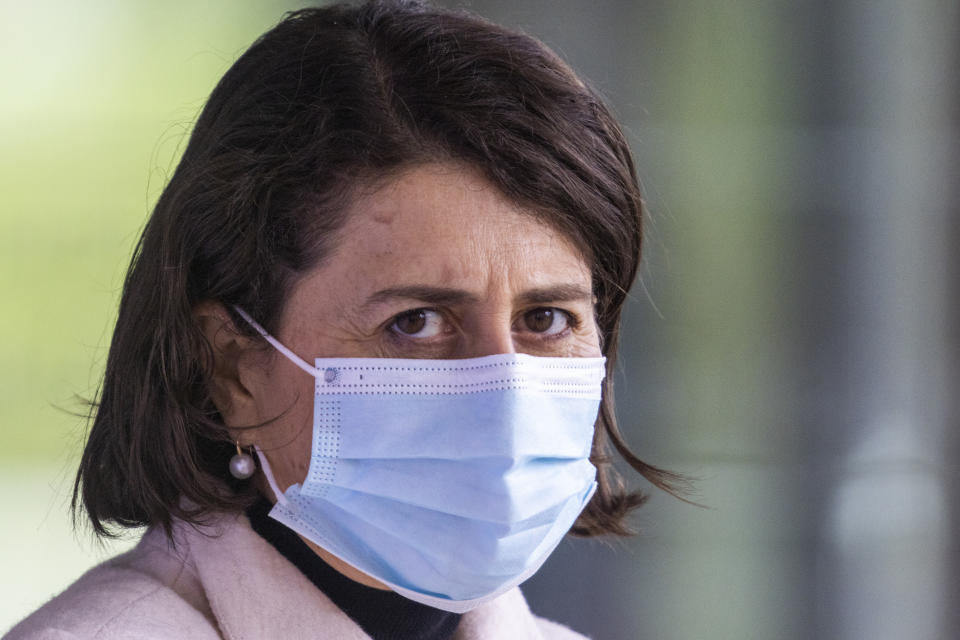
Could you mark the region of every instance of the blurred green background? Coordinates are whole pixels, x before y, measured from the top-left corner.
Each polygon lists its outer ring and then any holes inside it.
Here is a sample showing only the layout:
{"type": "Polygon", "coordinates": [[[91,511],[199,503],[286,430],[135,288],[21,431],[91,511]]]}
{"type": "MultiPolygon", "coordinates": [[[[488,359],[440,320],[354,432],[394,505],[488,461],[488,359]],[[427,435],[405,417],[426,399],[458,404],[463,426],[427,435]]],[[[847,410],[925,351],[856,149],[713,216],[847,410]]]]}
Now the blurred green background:
{"type": "MultiPolygon", "coordinates": [[[[534,610],[600,638],[947,638],[958,623],[955,600],[960,552],[954,540],[960,506],[956,463],[959,324],[960,158],[960,6],[956,1],[684,1],[466,0],[449,2],[542,37],[609,98],[634,146],[649,206],[645,267],[626,314],[618,402],[628,438],[647,460],[699,477],[700,510],[657,493],[639,515],[643,536],[611,545],[568,540],[525,589],[534,610]]],[[[0,319],[0,496],[0,631],[40,605],[97,560],[132,544],[129,540],[102,546],[71,530],[66,505],[85,430],[81,415],[102,371],[123,275],[139,231],[175,164],[195,117],[218,78],[251,41],[299,3],[267,1],[30,3],[0,0],[0,290],[4,306],[0,319]]]]}

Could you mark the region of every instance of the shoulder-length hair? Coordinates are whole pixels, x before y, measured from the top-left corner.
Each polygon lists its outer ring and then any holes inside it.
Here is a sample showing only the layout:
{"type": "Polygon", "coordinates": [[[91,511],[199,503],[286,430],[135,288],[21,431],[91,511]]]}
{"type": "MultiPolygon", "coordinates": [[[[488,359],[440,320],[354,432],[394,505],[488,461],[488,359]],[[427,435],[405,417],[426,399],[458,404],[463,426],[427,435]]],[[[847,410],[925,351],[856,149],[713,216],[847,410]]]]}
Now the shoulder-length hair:
{"type": "MultiPolygon", "coordinates": [[[[592,454],[600,487],[572,530],[575,534],[627,533],[625,514],[645,501],[644,493],[625,491],[610,462],[610,446],[654,485],[671,491],[675,475],[644,463],[626,445],[615,420],[612,378],[622,308],[640,259],[642,200],[629,147],[609,108],[553,53],[536,39],[492,24],[470,14],[436,9],[420,2],[394,0],[295,11],[255,42],[223,76],[201,113],[180,162],[143,231],[125,281],[103,380],[91,412],[92,423],[74,486],[73,510],[82,504],[97,534],[111,535],[115,526],[159,525],[169,530],[174,518],[199,524],[210,511],[242,509],[252,501],[255,489],[228,476],[228,461],[236,448],[210,397],[213,352],[192,315],[197,303],[211,300],[243,308],[274,332],[292,284],[326,256],[352,196],[363,187],[423,162],[450,161],[474,166],[505,195],[574,241],[592,268],[597,317],[608,368],[592,454]]],[[[234,317],[237,329],[258,337],[245,323],[234,317]]]]}

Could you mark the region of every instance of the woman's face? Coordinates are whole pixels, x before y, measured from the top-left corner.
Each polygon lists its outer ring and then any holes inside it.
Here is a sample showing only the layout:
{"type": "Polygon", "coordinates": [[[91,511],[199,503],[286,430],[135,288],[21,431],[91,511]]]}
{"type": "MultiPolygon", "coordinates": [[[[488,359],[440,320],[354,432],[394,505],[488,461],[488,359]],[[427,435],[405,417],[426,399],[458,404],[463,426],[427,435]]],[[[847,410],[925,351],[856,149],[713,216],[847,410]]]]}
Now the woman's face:
{"type": "MultiPolygon", "coordinates": [[[[598,329],[595,322],[590,268],[569,240],[511,203],[475,171],[452,165],[428,165],[409,170],[372,193],[362,195],[352,206],[332,253],[293,287],[275,336],[307,362],[324,357],[463,358],[518,352],[542,356],[589,357],[601,355],[598,329]]],[[[242,444],[257,444],[265,450],[281,490],[306,479],[312,439],[313,378],[273,351],[266,359],[261,352],[237,360],[237,379],[226,412],[228,425],[270,423],[262,428],[237,432],[242,444]]]]}

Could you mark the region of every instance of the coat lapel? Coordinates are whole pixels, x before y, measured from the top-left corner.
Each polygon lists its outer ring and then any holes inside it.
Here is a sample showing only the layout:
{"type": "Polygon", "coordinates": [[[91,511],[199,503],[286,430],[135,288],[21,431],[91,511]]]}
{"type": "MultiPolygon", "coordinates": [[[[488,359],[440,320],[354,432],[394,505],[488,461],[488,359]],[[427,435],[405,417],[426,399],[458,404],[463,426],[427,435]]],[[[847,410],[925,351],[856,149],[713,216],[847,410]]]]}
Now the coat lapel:
{"type": "Polygon", "coordinates": [[[519,588],[515,588],[500,596],[464,614],[453,640],[543,640],[535,620],[519,588]]]}
{"type": "Polygon", "coordinates": [[[307,579],[302,573],[252,530],[245,516],[241,514],[222,514],[210,525],[198,530],[187,525],[181,526],[177,532],[178,544],[185,544],[223,636],[228,640],[258,640],[264,638],[369,640],[369,636],[307,579]]]}

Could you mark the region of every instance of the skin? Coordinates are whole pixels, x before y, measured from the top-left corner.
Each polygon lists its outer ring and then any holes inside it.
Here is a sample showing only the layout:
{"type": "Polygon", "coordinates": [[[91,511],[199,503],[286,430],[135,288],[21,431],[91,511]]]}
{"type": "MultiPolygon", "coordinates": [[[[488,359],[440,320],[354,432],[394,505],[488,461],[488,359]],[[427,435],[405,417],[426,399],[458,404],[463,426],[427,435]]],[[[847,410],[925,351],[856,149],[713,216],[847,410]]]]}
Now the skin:
{"type": "MultiPolygon", "coordinates": [[[[543,356],[594,357],[601,355],[599,333],[594,318],[590,268],[571,241],[508,200],[473,169],[454,165],[425,165],[406,171],[372,192],[365,192],[353,202],[332,253],[293,287],[274,337],[308,362],[317,357],[468,358],[517,352],[543,356]]],[[[221,305],[210,301],[197,307],[196,316],[214,348],[216,363],[212,391],[216,405],[229,426],[270,423],[256,429],[233,429],[241,446],[259,445],[265,452],[281,490],[306,479],[311,449],[314,379],[272,349],[237,332],[221,305]]],[[[341,573],[369,587],[388,588],[308,541],[317,554],[341,573]]],[[[276,500],[260,471],[256,480],[263,495],[276,500]]]]}

